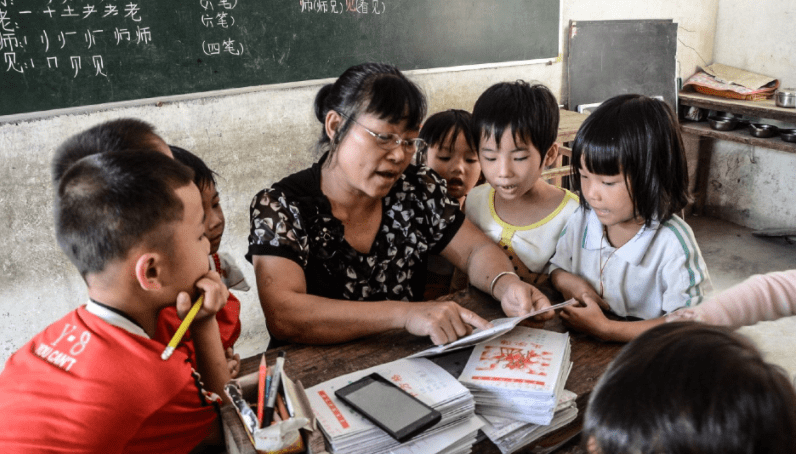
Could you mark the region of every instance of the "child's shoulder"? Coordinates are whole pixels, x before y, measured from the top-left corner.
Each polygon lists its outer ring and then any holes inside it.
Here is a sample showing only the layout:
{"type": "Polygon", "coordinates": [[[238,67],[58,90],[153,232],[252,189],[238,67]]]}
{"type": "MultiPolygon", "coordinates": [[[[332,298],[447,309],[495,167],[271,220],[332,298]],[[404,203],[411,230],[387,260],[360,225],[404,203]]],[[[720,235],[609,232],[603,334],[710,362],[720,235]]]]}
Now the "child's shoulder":
{"type": "Polygon", "coordinates": [[[670,241],[674,241],[681,243],[685,246],[693,248],[696,243],[696,239],[692,229],[685,220],[674,214],[670,219],[660,224],[657,228],[659,235],[669,239],[670,241]]]}
{"type": "Polygon", "coordinates": [[[7,363],[8,373],[12,375],[29,376],[40,375],[48,378],[54,388],[63,385],[67,376],[72,386],[86,386],[97,392],[101,388],[106,396],[113,394],[123,398],[144,389],[160,387],[156,383],[176,382],[175,377],[189,378],[190,371],[178,357],[169,362],[160,359],[164,345],[143,335],[135,334],[123,328],[112,325],[90,312],[81,306],[50,325],[34,337],[11,357],[7,363]]]}
{"type": "Polygon", "coordinates": [[[648,251],[649,260],[678,261],[684,260],[697,266],[704,267],[703,261],[696,238],[690,226],[681,218],[673,215],[671,218],[647,230],[644,235],[646,239],[642,238],[641,242],[645,244],[648,251]]]}
{"type": "Polygon", "coordinates": [[[559,216],[571,217],[580,207],[580,202],[578,196],[564,188],[553,186],[558,191],[554,200],[560,200],[557,207],[552,214],[559,216]],[[563,191],[563,197],[561,197],[561,191],[563,191]]]}
{"type": "Polygon", "coordinates": [[[469,200],[472,198],[484,199],[489,197],[493,190],[491,186],[487,183],[483,183],[483,184],[476,186],[468,193],[467,198],[469,200]]]}

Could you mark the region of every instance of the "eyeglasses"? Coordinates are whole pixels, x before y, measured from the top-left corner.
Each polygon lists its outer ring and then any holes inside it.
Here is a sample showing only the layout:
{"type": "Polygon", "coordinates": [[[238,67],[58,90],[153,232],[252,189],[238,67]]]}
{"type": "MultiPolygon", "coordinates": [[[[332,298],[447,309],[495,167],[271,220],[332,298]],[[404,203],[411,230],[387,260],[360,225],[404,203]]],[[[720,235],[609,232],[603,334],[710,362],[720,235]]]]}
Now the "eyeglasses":
{"type": "Polygon", "coordinates": [[[387,134],[381,134],[371,130],[349,116],[340,115],[347,119],[360,126],[374,138],[378,146],[384,150],[391,151],[399,147],[402,147],[403,151],[408,154],[415,154],[417,151],[423,153],[428,148],[428,144],[424,140],[419,138],[409,139],[403,139],[398,135],[393,133],[387,134]]]}

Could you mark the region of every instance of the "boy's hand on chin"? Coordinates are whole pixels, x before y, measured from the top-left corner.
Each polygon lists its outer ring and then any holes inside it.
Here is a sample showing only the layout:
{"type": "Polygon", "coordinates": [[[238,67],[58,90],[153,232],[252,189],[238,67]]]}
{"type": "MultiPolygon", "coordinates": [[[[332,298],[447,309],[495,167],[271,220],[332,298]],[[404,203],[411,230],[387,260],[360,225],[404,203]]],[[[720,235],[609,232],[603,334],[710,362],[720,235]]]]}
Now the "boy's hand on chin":
{"type": "MultiPolygon", "coordinates": [[[[200,294],[204,296],[202,307],[197,314],[195,321],[200,321],[214,315],[225,306],[229,295],[229,291],[223,283],[219,274],[214,271],[209,271],[206,275],[199,279],[196,284],[200,294]]],[[[184,319],[187,314],[195,302],[191,300],[190,295],[186,292],[179,292],[176,304],[177,314],[180,319],[184,319]]]]}

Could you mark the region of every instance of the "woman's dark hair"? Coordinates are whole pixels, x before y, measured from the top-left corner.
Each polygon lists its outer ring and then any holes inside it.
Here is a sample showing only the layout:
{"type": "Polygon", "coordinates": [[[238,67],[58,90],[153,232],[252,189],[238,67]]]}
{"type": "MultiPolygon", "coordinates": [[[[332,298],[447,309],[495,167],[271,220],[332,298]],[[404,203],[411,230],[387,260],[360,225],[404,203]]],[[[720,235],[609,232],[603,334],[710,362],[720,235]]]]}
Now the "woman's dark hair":
{"type": "Polygon", "coordinates": [[[663,223],[685,207],[688,202],[688,174],[684,148],[677,118],[671,108],[664,102],[637,94],[619,95],[606,101],[587,117],[577,133],[572,149],[572,187],[580,197],[581,207],[589,207],[582,193],[580,178],[580,163],[584,163],[589,172],[601,175],[616,175],[623,171],[627,179],[626,183],[634,206],[634,214],[644,219],[647,226],[655,219],[663,223]]]}
{"type": "Polygon", "coordinates": [[[176,160],[192,169],[194,173],[194,182],[201,191],[202,191],[210,185],[216,186],[216,181],[215,177],[217,174],[207,166],[203,160],[194,154],[187,150],[173,145],[168,145],[173,155],[176,160]]]}
{"type": "Polygon", "coordinates": [[[672,322],[650,329],[625,346],[606,371],[591,394],[584,422],[583,441],[602,454],[750,454],[754,453],[783,454],[796,452],[796,394],[791,383],[779,367],[766,363],[752,344],[740,335],[723,328],[694,322],[672,322]]]}
{"type": "Polygon", "coordinates": [[[149,150],[132,150],[109,153],[97,153],[89,155],[72,164],[60,178],[55,199],[55,228],[57,241],[62,250],[83,276],[102,271],[109,262],[125,257],[131,248],[139,244],[146,244],[160,249],[166,252],[170,251],[171,237],[153,231],[166,223],[179,220],[183,217],[183,205],[174,190],[192,183],[193,177],[191,169],[160,152],[149,150]]]}
{"type": "Polygon", "coordinates": [[[332,142],[323,127],[317,146],[321,152],[332,152],[347,133],[353,120],[363,113],[373,114],[391,123],[397,123],[406,120],[407,128],[417,130],[426,114],[426,100],[418,86],[408,79],[395,66],[379,63],[365,63],[348,68],[333,84],[328,84],[321,88],[317,94],[314,103],[316,118],[323,124],[329,111],[335,111],[344,118],[332,142]]]}
{"type": "Polygon", "coordinates": [[[52,175],[53,181],[57,187],[57,182],[72,164],[84,157],[93,154],[134,149],[148,149],[153,145],[153,141],[159,138],[155,132],[154,127],[150,124],[134,118],[122,118],[105,122],[74,135],[61,144],[56,152],[52,165],[52,175]]]}
{"type": "Polygon", "coordinates": [[[522,80],[514,82],[505,82],[496,84],[490,87],[478,98],[473,109],[473,124],[478,137],[479,151],[481,138],[489,139],[494,136],[496,141],[500,141],[505,129],[509,127],[515,142],[519,139],[524,142],[533,144],[539,152],[543,161],[547,152],[555,142],[557,136],[560,115],[557,100],[546,86],[539,84],[532,85],[522,80]]]}
{"type": "MultiPolygon", "coordinates": [[[[441,148],[452,147],[460,133],[464,134],[466,142],[471,149],[476,150],[478,146],[478,139],[472,124],[472,116],[468,111],[457,109],[452,109],[436,113],[428,118],[424,123],[419,133],[419,137],[427,143],[429,147],[437,147],[441,148]],[[450,137],[448,143],[443,143],[449,135],[450,137]]],[[[426,163],[426,156],[421,156],[420,162],[426,163]]]]}

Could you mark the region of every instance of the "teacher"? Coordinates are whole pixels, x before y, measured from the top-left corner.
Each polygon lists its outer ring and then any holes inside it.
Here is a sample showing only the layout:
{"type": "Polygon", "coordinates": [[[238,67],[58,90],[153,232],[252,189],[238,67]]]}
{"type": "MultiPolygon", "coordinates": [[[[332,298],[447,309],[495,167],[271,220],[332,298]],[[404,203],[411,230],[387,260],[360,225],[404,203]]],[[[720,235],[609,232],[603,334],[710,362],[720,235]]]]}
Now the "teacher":
{"type": "MultiPolygon", "coordinates": [[[[338,343],[393,329],[403,329],[417,336],[429,336],[434,344],[444,344],[489,325],[483,318],[451,301],[417,302],[423,295],[428,255],[440,254],[461,270],[467,271],[471,284],[499,299],[506,315],[515,316],[549,306],[549,301],[538,289],[520,280],[503,252],[464,217],[457,202],[448,195],[444,180],[427,167],[411,165],[414,154],[426,144],[417,138],[427,103],[419,88],[393,65],[367,63],[349,68],[334,83],[322,87],[315,99],[315,115],[323,125],[318,145],[324,156],[310,168],[291,175],[254,196],[250,209],[250,230],[247,260],[253,263],[260,300],[270,334],[275,340],[313,344],[338,343]]],[[[541,319],[553,317],[548,312],[541,319]]]]}

